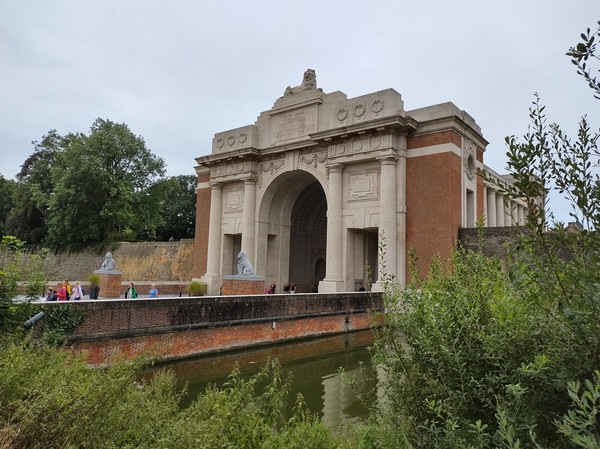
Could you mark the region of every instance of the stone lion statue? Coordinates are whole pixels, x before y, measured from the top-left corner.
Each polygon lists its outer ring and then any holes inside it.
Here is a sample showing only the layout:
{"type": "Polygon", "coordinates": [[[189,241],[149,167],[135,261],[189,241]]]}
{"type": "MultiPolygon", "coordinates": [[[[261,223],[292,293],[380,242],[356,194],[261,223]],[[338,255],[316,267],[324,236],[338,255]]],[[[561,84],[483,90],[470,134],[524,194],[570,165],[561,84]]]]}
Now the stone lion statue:
{"type": "Polygon", "coordinates": [[[244,252],[240,252],[237,257],[238,275],[249,275],[254,274],[253,268],[250,262],[244,252]]]}
{"type": "Polygon", "coordinates": [[[105,258],[104,262],[102,263],[101,270],[113,270],[115,266],[115,262],[114,260],[111,252],[107,252],[105,258]]]}
{"type": "Polygon", "coordinates": [[[304,74],[302,82],[299,86],[292,87],[288,86],[284,92],[284,96],[287,96],[297,94],[307,90],[317,89],[316,74],[315,70],[311,69],[307,69],[304,74]]]}

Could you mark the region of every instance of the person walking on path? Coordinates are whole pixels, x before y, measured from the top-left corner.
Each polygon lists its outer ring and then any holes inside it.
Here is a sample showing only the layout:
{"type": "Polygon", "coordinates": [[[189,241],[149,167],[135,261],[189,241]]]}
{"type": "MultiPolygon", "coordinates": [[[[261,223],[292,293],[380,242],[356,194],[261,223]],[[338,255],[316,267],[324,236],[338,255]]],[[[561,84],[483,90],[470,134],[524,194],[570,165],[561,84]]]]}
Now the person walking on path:
{"type": "Polygon", "coordinates": [[[64,286],[66,289],[66,300],[71,300],[72,288],[67,279],[64,279],[63,282],[64,286]]]}
{"type": "Polygon", "coordinates": [[[137,298],[137,291],[133,283],[130,283],[128,288],[125,294],[125,298],[129,298],[133,299],[137,298]]]}
{"type": "Polygon", "coordinates": [[[57,285],[57,291],[58,301],[67,301],[67,290],[63,283],[60,283],[60,281],[57,285]]]}
{"type": "Polygon", "coordinates": [[[157,298],[159,294],[159,293],[158,289],[157,289],[155,284],[151,284],[151,287],[149,292],[150,294],[150,298],[157,298]]]}
{"type": "Polygon", "coordinates": [[[79,282],[76,282],[73,290],[72,299],[75,300],[80,300],[84,299],[84,296],[82,288],[79,282]]]}

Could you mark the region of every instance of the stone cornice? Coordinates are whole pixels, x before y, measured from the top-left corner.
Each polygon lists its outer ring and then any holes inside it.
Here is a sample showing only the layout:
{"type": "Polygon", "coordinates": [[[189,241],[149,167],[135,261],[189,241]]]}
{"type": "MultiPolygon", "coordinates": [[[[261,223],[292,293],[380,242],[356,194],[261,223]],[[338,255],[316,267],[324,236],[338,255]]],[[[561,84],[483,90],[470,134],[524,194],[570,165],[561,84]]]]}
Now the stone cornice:
{"type": "Polygon", "coordinates": [[[339,127],[325,131],[310,134],[310,138],[314,141],[319,143],[326,142],[336,139],[345,139],[352,136],[359,136],[367,133],[378,132],[411,132],[417,130],[418,126],[418,122],[414,118],[395,115],[397,116],[386,117],[346,126],[339,127]]]}
{"type": "Polygon", "coordinates": [[[260,155],[260,150],[253,148],[243,149],[229,152],[221,154],[212,154],[205,156],[199,157],[195,159],[199,167],[209,167],[222,162],[233,161],[237,161],[256,160],[260,155]]]}

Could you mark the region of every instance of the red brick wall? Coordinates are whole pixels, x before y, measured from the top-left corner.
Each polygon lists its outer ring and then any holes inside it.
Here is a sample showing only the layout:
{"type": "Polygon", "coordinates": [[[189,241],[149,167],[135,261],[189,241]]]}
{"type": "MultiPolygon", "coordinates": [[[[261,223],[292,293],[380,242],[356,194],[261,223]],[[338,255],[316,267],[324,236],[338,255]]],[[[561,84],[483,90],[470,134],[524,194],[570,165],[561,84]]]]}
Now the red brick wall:
{"type": "Polygon", "coordinates": [[[264,294],[266,290],[265,280],[246,280],[228,279],[224,279],[222,287],[222,295],[225,296],[250,295],[257,295],[264,294]]]}
{"type": "MultiPolygon", "coordinates": [[[[407,159],[407,249],[413,247],[419,260],[418,266],[422,275],[427,274],[432,257],[438,252],[444,260],[449,258],[456,242],[458,229],[461,225],[461,157],[451,152],[417,157],[407,159]]],[[[456,136],[454,132],[449,132],[448,136],[456,136]]]]}
{"type": "Polygon", "coordinates": [[[160,357],[166,360],[210,353],[303,338],[367,329],[373,324],[371,315],[364,313],[329,316],[221,327],[197,329],[162,334],[144,335],[106,340],[83,341],[75,342],[70,346],[77,351],[86,351],[88,363],[95,365],[103,364],[124,358],[129,359],[142,354],[147,354],[160,357]]]}
{"type": "MultiPolygon", "coordinates": [[[[194,258],[193,277],[198,278],[206,274],[207,263],[208,237],[210,216],[211,196],[211,187],[198,189],[197,194],[196,217],[195,237],[194,258]]],[[[198,177],[198,183],[208,182],[210,178],[210,174],[203,174],[198,177]]]]}
{"type": "Polygon", "coordinates": [[[450,130],[446,131],[414,136],[409,136],[407,140],[407,148],[408,150],[444,144],[448,143],[452,143],[459,148],[462,148],[462,141],[461,136],[454,131],[450,130]]]}
{"type": "MultiPolygon", "coordinates": [[[[347,293],[343,294],[311,294],[155,299],[140,299],[132,301],[92,301],[64,303],[45,303],[42,307],[47,310],[68,305],[75,309],[85,311],[85,319],[70,338],[70,345],[77,350],[88,350],[88,361],[94,365],[109,362],[118,357],[132,357],[145,353],[167,358],[176,358],[286,340],[351,331],[368,328],[371,323],[367,310],[379,310],[381,306],[381,294],[347,293]]],[[[43,319],[36,327],[36,333],[44,323],[43,319]]]]}

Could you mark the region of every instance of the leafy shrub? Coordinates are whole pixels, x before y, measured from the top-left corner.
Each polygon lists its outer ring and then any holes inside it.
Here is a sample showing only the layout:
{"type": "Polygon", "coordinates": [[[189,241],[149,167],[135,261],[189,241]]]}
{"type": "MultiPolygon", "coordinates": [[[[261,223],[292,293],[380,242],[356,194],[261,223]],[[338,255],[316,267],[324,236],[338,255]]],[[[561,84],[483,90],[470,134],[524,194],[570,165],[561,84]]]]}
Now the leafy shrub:
{"type": "Polygon", "coordinates": [[[47,253],[45,250],[32,254],[26,254],[23,242],[11,236],[4,236],[0,242],[0,335],[22,332],[23,322],[34,314],[35,308],[30,304],[31,300],[36,299],[43,293],[46,282],[43,270],[47,253]],[[27,297],[26,301],[17,302],[13,301],[23,287],[27,297]]]}
{"type": "Polygon", "coordinates": [[[151,380],[136,380],[140,369],[146,362],[142,360],[131,363],[121,362],[104,369],[94,369],[86,365],[82,356],[66,351],[28,342],[0,344],[0,447],[21,448],[57,448],[67,447],[90,448],[273,448],[278,447],[327,449],[356,447],[351,439],[337,434],[304,409],[302,399],[298,400],[295,415],[287,421],[283,419],[282,410],[288,394],[290,379],[282,380],[280,365],[274,361],[268,362],[260,373],[248,380],[241,379],[238,372],[234,371],[222,389],[210,388],[189,407],[182,410],[178,405],[184,392],[177,392],[174,374],[168,371],[155,372],[151,380]]]}
{"type": "Polygon", "coordinates": [[[206,289],[205,285],[197,281],[192,281],[188,286],[188,291],[191,296],[203,296],[205,293],[206,289]]]}

